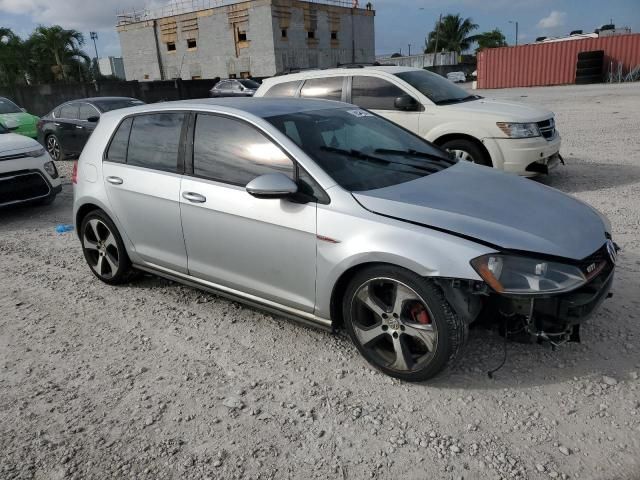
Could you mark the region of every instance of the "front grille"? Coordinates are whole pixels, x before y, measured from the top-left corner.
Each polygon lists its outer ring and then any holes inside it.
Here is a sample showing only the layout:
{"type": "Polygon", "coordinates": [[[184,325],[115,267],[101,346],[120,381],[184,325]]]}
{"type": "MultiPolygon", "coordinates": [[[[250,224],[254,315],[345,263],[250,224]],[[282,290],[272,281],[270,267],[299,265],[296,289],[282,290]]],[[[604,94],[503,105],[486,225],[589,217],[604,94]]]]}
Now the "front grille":
{"type": "Polygon", "coordinates": [[[47,182],[39,172],[24,170],[0,175],[0,205],[4,205],[45,197],[50,193],[50,188],[47,182]]]}
{"type": "Polygon", "coordinates": [[[542,135],[545,139],[550,140],[556,137],[555,121],[553,117],[552,118],[537,123],[537,124],[542,135]]]}

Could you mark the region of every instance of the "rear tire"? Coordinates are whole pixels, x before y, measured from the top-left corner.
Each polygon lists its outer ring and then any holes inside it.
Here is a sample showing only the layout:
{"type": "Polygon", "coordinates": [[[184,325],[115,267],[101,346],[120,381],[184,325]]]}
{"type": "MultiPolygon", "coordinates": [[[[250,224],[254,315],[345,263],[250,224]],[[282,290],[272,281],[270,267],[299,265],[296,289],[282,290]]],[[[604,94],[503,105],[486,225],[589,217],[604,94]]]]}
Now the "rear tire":
{"type": "Polygon", "coordinates": [[[576,77],[575,84],[579,85],[583,84],[587,84],[602,83],[603,81],[603,77],[602,73],[597,75],[592,75],[586,76],[576,77]]]}
{"type": "Polygon", "coordinates": [[[467,339],[468,325],[455,314],[437,284],[410,271],[391,265],[379,265],[369,267],[357,273],[348,286],[343,301],[342,307],[345,326],[352,340],[361,354],[373,367],[390,376],[410,382],[424,381],[440,373],[458,357],[467,339]]]}
{"type": "Polygon", "coordinates": [[[122,284],[130,280],[133,274],[130,260],[128,256],[121,237],[118,232],[116,226],[102,210],[94,210],[85,216],[81,223],[80,235],[84,256],[92,272],[97,278],[106,283],[112,285],[122,284]]]}
{"type": "Polygon", "coordinates": [[[459,160],[469,161],[476,164],[491,167],[493,166],[492,162],[477,144],[469,140],[460,138],[447,141],[441,145],[442,148],[454,153],[455,157],[459,160]]]}

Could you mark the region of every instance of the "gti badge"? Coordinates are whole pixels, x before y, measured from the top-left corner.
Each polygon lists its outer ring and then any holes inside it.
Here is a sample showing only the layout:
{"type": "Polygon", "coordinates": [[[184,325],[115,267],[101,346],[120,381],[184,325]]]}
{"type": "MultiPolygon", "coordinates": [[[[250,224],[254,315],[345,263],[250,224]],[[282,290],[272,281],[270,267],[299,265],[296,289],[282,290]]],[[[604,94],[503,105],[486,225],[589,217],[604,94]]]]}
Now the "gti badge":
{"type": "Polygon", "coordinates": [[[617,255],[617,250],[614,242],[610,239],[606,242],[607,251],[612,262],[614,264],[616,263],[617,255]]]}

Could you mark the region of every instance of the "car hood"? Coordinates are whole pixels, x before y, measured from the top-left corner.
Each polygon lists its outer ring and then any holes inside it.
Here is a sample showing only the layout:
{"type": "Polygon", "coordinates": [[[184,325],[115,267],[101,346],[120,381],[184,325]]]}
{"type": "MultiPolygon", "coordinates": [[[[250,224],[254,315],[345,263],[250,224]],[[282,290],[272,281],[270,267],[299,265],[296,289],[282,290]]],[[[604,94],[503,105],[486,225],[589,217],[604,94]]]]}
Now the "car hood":
{"type": "Polygon", "coordinates": [[[14,128],[21,125],[34,125],[39,118],[25,112],[18,112],[16,113],[10,113],[0,114],[0,121],[5,127],[10,128],[14,128]]]}
{"type": "Polygon", "coordinates": [[[608,227],[604,218],[592,207],[559,191],[534,181],[481,166],[461,162],[453,166],[434,174],[409,182],[376,190],[353,193],[354,197],[364,208],[375,213],[445,231],[487,243],[500,249],[523,251],[580,260],[592,254],[604,244],[608,227]]]}
{"type": "Polygon", "coordinates": [[[496,121],[509,122],[538,122],[548,119],[554,115],[550,110],[544,108],[513,102],[508,102],[493,100],[482,98],[482,99],[448,105],[443,107],[460,113],[479,115],[477,114],[492,116],[496,121]]]}
{"type": "Polygon", "coordinates": [[[0,134],[0,156],[5,156],[26,151],[30,151],[42,148],[39,143],[31,138],[21,135],[13,133],[6,133],[4,134],[0,134]]]}

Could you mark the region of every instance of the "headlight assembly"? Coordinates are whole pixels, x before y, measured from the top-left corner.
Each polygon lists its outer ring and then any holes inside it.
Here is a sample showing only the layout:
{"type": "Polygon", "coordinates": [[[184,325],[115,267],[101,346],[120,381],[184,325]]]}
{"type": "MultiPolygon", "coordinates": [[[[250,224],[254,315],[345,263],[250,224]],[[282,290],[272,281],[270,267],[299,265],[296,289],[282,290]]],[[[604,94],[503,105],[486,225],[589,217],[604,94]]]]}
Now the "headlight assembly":
{"type": "Polygon", "coordinates": [[[577,266],[550,261],[513,255],[497,254],[490,254],[473,259],[470,264],[489,286],[498,293],[524,295],[548,294],[566,292],[577,288],[587,282],[586,277],[577,266]]]}
{"type": "Polygon", "coordinates": [[[497,122],[498,128],[510,138],[528,138],[537,137],[541,135],[540,131],[536,123],[517,123],[497,122]]]}
{"type": "Polygon", "coordinates": [[[39,148],[28,152],[26,152],[26,155],[30,157],[39,157],[44,155],[46,151],[45,150],[44,148],[39,148]]]}

